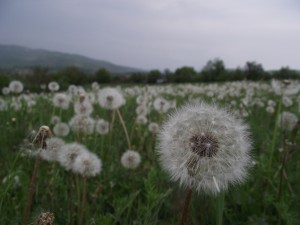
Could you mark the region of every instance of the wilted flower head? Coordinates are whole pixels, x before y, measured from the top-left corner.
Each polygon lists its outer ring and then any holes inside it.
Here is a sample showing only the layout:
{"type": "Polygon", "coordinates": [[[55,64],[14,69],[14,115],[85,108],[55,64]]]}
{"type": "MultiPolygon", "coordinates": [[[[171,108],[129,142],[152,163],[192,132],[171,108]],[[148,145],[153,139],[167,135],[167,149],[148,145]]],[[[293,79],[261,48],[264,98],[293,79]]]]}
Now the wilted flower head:
{"type": "Polygon", "coordinates": [[[55,125],[53,128],[53,132],[56,136],[65,137],[69,134],[70,130],[70,128],[69,128],[68,124],[61,122],[60,122],[56,124],[55,125]]]}
{"type": "Polygon", "coordinates": [[[296,115],[290,112],[285,111],[280,114],[278,120],[279,118],[279,125],[283,128],[281,129],[286,130],[290,131],[294,128],[297,123],[298,119],[296,115]]]}
{"type": "Polygon", "coordinates": [[[128,169],[134,169],[139,166],[139,165],[141,161],[141,157],[139,153],[135,151],[131,150],[126,150],[128,151],[124,152],[121,158],[121,162],[122,166],[128,169]]]}
{"type": "Polygon", "coordinates": [[[17,93],[17,94],[22,92],[24,87],[22,83],[19,81],[11,81],[9,85],[9,88],[12,93],[17,93]]]}
{"type": "Polygon", "coordinates": [[[125,100],[123,96],[117,89],[111,88],[104,88],[100,90],[98,94],[98,100],[100,105],[104,108],[113,110],[118,108],[125,104],[125,100]]]}
{"type": "Polygon", "coordinates": [[[97,121],[95,126],[95,130],[100,134],[103,135],[108,133],[109,131],[109,122],[104,120],[105,119],[100,119],[98,120],[97,121]]]}
{"type": "Polygon", "coordinates": [[[72,166],[72,170],[74,173],[78,173],[86,177],[91,177],[95,176],[101,172],[102,164],[101,160],[93,153],[87,151],[82,154],[78,155],[74,161],[73,165],[72,166]]]}
{"type": "Polygon", "coordinates": [[[164,123],[158,136],[159,141],[157,147],[161,164],[164,169],[170,174],[172,179],[176,181],[179,180],[181,185],[196,189],[198,191],[202,191],[208,194],[214,194],[227,189],[230,184],[239,183],[243,181],[247,174],[247,170],[251,164],[249,153],[251,145],[249,138],[248,127],[234,117],[225,110],[220,108],[215,105],[209,105],[204,103],[193,105],[187,105],[178,110],[164,123]]]}
{"type": "Polygon", "coordinates": [[[34,223],[34,225],[54,225],[54,222],[55,218],[53,213],[49,212],[44,212],[42,213],[41,213],[34,223]]]}
{"type": "Polygon", "coordinates": [[[58,91],[60,87],[58,83],[54,81],[53,81],[49,83],[48,86],[49,90],[53,92],[58,91]]]}

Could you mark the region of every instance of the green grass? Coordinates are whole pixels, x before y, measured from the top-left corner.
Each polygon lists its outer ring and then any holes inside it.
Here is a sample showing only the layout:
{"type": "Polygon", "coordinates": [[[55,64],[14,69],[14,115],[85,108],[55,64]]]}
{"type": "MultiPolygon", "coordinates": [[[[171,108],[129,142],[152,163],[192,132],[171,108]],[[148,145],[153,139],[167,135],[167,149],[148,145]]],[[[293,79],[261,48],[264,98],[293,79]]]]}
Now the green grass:
{"type": "MultiPolygon", "coordinates": [[[[135,109],[137,105],[135,101],[137,96],[126,96],[126,104],[120,108],[131,138],[132,148],[140,153],[142,157],[142,162],[136,170],[127,170],[121,166],[120,160],[122,153],[127,150],[127,143],[122,126],[116,115],[112,133],[104,136],[94,134],[87,136],[82,136],[81,141],[89,150],[95,153],[102,159],[103,165],[102,172],[97,177],[87,179],[87,201],[84,218],[84,224],[129,224],[150,224],[179,224],[186,191],[176,183],[170,181],[169,177],[159,166],[158,157],[155,151],[156,137],[149,132],[146,125],[138,125],[134,123],[136,116],[135,109]],[[111,148],[109,149],[109,138],[111,134],[111,148]]],[[[276,127],[277,114],[268,114],[264,107],[247,105],[244,109],[250,114],[244,119],[250,127],[253,144],[252,156],[256,164],[251,170],[248,179],[244,184],[231,187],[225,195],[225,201],[199,193],[193,192],[189,213],[189,224],[199,224],[203,225],[216,224],[221,217],[223,224],[237,225],[300,224],[299,212],[300,204],[300,183],[299,179],[300,163],[298,148],[299,136],[297,136],[295,146],[285,146],[289,151],[285,169],[288,179],[283,178],[282,193],[279,197],[280,176],[282,154],[278,151],[284,140],[290,137],[291,133],[284,133],[280,127],[276,127]],[[223,207],[223,215],[218,215],[223,207]]],[[[35,96],[36,105],[31,108],[27,107],[24,101],[20,110],[16,111],[12,109],[5,111],[0,111],[0,154],[0,182],[0,224],[21,224],[34,164],[34,158],[24,155],[23,146],[24,139],[32,140],[31,130],[38,130],[40,126],[47,125],[53,128],[50,122],[52,115],[61,115],[62,122],[68,122],[74,113],[72,106],[67,110],[62,110],[53,107],[50,100],[35,96]],[[15,175],[20,179],[18,184],[14,179],[15,175]],[[7,182],[1,182],[5,177],[7,182]]],[[[38,179],[31,217],[31,223],[42,212],[49,210],[55,214],[55,224],[69,224],[68,183],[70,172],[65,171],[58,163],[42,161],[38,173],[38,179]]],[[[190,91],[181,96],[175,95],[179,91],[184,91],[186,86],[171,86],[174,94],[166,93],[160,94],[169,100],[176,100],[178,106],[187,102],[187,98],[202,99],[227,106],[234,99],[238,104],[231,110],[238,110],[241,99],[245,97],[248,89],[242,89],[239,95],[233,97],[227,94],[222,101],[206,96],[206,92],[201,94],[190,91]]],[[[272,99],[276,101],[278,108],[280,98],[264,90],[255,89],[253,98],[260,98],[265,105],[268,99],[272,99]]],[[[95,104],[92,116],[102,118],[111,121],[111,116],[108,111],[95,104]]],[[[76,225],[78,200],[76,196],[76,175],[72,175],[73,185],[73,195],[74,219],[76,225]]],[[[158,123],[166,117],[153,110],[147,117],[149,121],[158,123]]],[[[71,132],[64,140],[68,143],[77,141],[77,135],[71,132]]],[[[291,108],[281,108],[299,115],[296,100],[291,108]]],[[[8,103],[12,101],[11,95],[3,97],[8,103]]],[[[81,178],[77,188],[82,189],[81,178]]]]}

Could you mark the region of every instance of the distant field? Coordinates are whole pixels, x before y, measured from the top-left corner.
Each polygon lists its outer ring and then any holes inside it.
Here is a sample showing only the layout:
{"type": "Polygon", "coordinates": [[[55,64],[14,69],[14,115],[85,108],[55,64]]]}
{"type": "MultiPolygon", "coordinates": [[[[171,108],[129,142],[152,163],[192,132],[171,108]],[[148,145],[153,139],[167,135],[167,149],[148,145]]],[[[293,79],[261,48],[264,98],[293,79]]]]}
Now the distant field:
{"type": "Polygon", "coordinates": [[[51,211],[55,217],[55,224],[113,224],[128,225],[137,224],[162,225],[179,224],[184,204],[186,189],[177,182],[172,182],[169,175],[160,166],[157,151],[157,133],[169,114],[186,103],[198,104],[203,101],[224,107],[238,119],[244,120],[250,127],[252,144],[251,157],[251,168],[245,182],[240,185],[231,185],[225,195],[223,214],[218,214],[219,196],[212,196],[200,191],[194,191],[191,199],[187,224],[215,224],[222,218],[223,224],[238,225],[249,225],[300,224],[300,182],[299,178],[300,164],[298,124],[300,101],[299,93],[300,85],[297,81],[282,82],[274,81],[268,83],[250,82],[237,82],[217,84],[193,85],[194,84],[113,87],[112,94],[103,87],[95,83],[88,87],[70,86],[66,92],[60,92],[55,83],[49,92],[25,94],[19,84],[11,85],[0,97],[0,140],[1,144],[0,171],[0,224],[21,224],[24,219],[24,210],[28,201],[28,194],[34,168],[38,161],[36,188],[33,194],[32,210],[29,210],[29,222],[33,223],[42,212],[51,211]],[[70,143],[82,144],[86,149],[86,157],[94,156],[92,161],[82,161],[83,165],[92,164],[91,168],[83,171],[81,167],[66,166],[56,155],[61,149],[70,147],[70,143]],[[43,125],[49,127],[54,137],[60,138],[68,147],[62,144],[54,145],[37,137],[39,129],[43,125]],[[126,158],[123,154],[128,150],[133,150],[137,155],[126,158]],[[49,151],[52,145],[53,155],[40,152],[49,151]],[[104,101],[102,96],[108,96],[104,101]]]}

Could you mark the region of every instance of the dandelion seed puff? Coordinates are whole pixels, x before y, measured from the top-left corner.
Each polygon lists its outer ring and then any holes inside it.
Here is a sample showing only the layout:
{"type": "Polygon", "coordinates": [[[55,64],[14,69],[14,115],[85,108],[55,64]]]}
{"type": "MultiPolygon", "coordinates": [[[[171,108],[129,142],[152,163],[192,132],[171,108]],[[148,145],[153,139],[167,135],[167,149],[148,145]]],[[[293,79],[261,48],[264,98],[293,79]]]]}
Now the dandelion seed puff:
{"type": "Polygon", "coordinates": [[[58,91],[60,87],[58,83],[54,81],[50,82],[48,85],[48,89],[53,92],[58,91]]]}
{"type": "Polygon", "coordinates": [[[148,126],[148,130],[153,133],[157,133],[159,130],[159,125],[157,123],[151,122],[148,126]]]}
{"type": "Polygon", "coordinates": [[[139,124],[145,124],[149,121],[148,120],[144,115],[138,115],[138,117],[136,119],[136,123],[139,124]]]}
{"type": "Polygon", "coordinates": [[[76,114],[86,115],[89,116],[93,111],[93,107],[91,103],[87,100],[82,100],[84,101],[76,102],[74,105],[74,110],[76,114]]]}
{"type": "Polygon", "coordinates": [[[71,170],[73,166],[73,164],[78,156],[87,152],[88,151],[86,147],[80,144],[76,143],[69,143],[71,144],[66,144],[62,146],[60,152],[59,150],[57,159],[61,166],[65,168],[67,170],[71,170]]]}
{"type": "Polygon", "coordinates": [[[225,191],[230,184],[241,183],[246,178],[248,169],[251,165],[251,158],[249,154],[251,146],[249,136],[248,127],[225,110],[214,105],[204,103],[192,105],[186,105],[174,112],[162,126],[158,136],[157,150],[162,168],[170,174],[172,180],[179,181],[182,186],[195,189],[200,192],[203,192],[209,195],[214,195],[221,191],[225,191]]]}
{"type": "Polygon", "coordinates": [[[6,87],[2,88],[2,94],[4,95],[8,95],[10,92],[10,88],[9,87],[6,87]]]}
{"type": "Polygon", "coordinates": [[[273,106],[268,106],[266,109],[266,110],[268,113],[272,114],[276,111],[275,110],[273,106]]]}
{"type": "Polygon", "coordinates": [[[14,93],[18,94],[22,92],[24,88],[23,84],[19,81],[11,81],[9,84],[9,88],[12,93],[14,93]]]}
{"type": "Polygon", "coordinates": [[[103,135],[108,133],[109,131],[109,122],[104,120],[105,119],[100,119],[98,120],[97,121],[95,126],[95,130],[100,134],[103,135]]]}
{"type": "Polygon", "coordinates": [[[161,97],[159,97],[155,99],[153,103],[153,105],[154,109],[158,111],[159,112],[166,112],[168,111],[170,107],[170,103],[168,101],[161,97]]]}
{"type": "Polygon", "coordinates": [[[70,129],[68,125],[68,124],[61,122],[60,122],[56,124],[55,125],[53,128],[53,133],[57,136],[61,137],[65,137],[70,133],[70,129]]]}
{"type": "Polygon", "coordinates": [[[46,139],[46,149],[42,149],[39,154],[43,160],[50,161],[57,161],[58,157],[58,153],[61,149],[61,148],[65,143],[61,138],[54,137],[46,139]]]}
{"type": "Polygon", "coordinates": [[[0,111],[6,111],[8,107],[6,101],[4,99],[0,98],[0,111]]]}
{"type": "Polygon", "coordinates": [[[121,162],[122,166],[128,169],[134,169],[138,167],[141,161],[141,157],[139,153],[135,151],[131,150],[126,150],[128,151],[124,152],[121,158],[121,162]]]}
{"type": "Polygon", "coordinates": [[[293,105],[293,103],[292,99],[286,96],[284,96],[282,100],[282,102],[285,107],[289,107],[293,105]]]}
{"type": "Polygon", "coordinates": [[[138,116],[142,115],[140,116],[146,116],[148,113],[148,108],[144,105],[139,105],[136,109],[136,113],[138,116]]]}
{"type": "Polygon", "coordinates": [[[125,100],[123,96],[117,89],[111,88],[104,88],[100,90],[98,94],[98,101],[100,105],[104,108],[112,110],[116,109],[120,107],[125,104],[125,100]]]}
{"type": "Polygon", "coordinates": [[[72,131],[90,135],[91,133],[92,135],[94,131],[95,121],[94,119],[88,116],[79,114],[80,115],[77,115],[73,116],[69,122],[70,127],[72,131]]]}
{"type": "Polygon", "coordinates": [[[54,106],[64,109],[68,109],[69,108],[70,100],[70,99],[66,94],[62,93],[56,93],[53,97],[52,101],[54,106]]]}
{"type": "Polygon", "coordinates": [[[51,118],[51,124],[55,125],[55,124],[59,123],[61,119],[60,118],[60,117],[53,115],[51,118]]]}
{"type": "Polygon", "coordinates": [[[280,126],[281,126],[283,130],[291,131],[297,123],[298,119],[296,115],[290,112],[284,111],[286,112],[282,112],[279,116],[278,118],[279,122],[278,120],[280,126]]]}
{"type": "Polygon", "coordinates": [[[89,152],[84,152],[86,153],[81,154],[77,157],[76,158],[72,166],[72,170],[74,173],[78,173],[86,177],[91,177],[95,176],[101,172],[102,164],[101,160],[93,153],[89,152]]]}

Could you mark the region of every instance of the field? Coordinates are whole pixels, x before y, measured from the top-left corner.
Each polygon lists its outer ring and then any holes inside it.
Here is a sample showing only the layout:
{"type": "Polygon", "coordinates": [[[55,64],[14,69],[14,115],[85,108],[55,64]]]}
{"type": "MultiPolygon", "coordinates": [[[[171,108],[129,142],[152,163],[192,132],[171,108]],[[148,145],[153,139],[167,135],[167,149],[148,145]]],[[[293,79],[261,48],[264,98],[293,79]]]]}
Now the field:
{"type": "Polygon", "coordinates": [[[241,181],[228,186],[228,190],[213,194],[202,191],[193,190],[187,216],[188,224],[273,225],[300,224],[300,183],[299,178],[300,164],[298,122],[300,103],[299,93],[300,86],[296,81],[248,82],[244,81],[232,83],[137,86],[121,86],[108,88],[94,83],[86,88],[71,86],[65,91],[60,91],[54,82],[50,89],[39,94],[25,93],[19,83],[11,84],[0,98],[0,140],[1,144],[0,171],[0,224],[34,224],[43,212],[52,212],[55,218],[54,224],[81,224],[160,225],[180,224],[181,217],[185,204],[186,186],[170,179],[170,175],[161,166],[158,152],[158,135],[161,126],[176,109],[188,103],[198,105],[203,101],[209,104],[215,104],[234,115],[237,121],[243,120],[249,127],[251,143],[250,164],[247,176],[241,181]],[[71,148],[72,144],[84,149],[87,158],[92,157],[92,167],[86,170],[79,166],[67,165],[55,154],[63,149],[71,148]],[[123,154],[128,150],[132,150],[130,158],[123,154]],[[51,138],[59,138],[55,144],[51,144],[51,138]]]}

